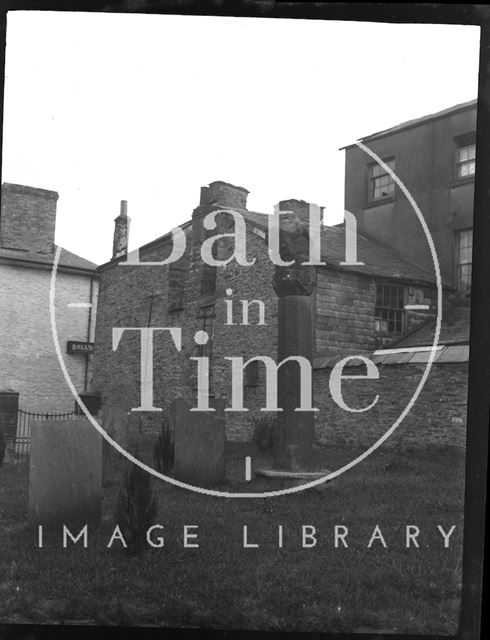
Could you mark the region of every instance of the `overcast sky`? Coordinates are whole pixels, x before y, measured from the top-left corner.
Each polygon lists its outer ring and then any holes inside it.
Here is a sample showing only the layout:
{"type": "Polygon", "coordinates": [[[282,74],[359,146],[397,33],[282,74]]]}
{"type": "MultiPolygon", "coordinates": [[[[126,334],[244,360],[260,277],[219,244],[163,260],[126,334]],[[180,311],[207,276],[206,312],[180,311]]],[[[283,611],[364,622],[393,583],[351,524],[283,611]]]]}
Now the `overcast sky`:
{"type": "Polygon", "coordinates": [[[344,153],[338,148],[376,131],[477,97],[479,27],[471,26],[405,25],[303,20],[30,11],[7,13],[7,35],[2,182],[14,182],[59,192],[56,243],[99,264],[111,258],[114,217],[118,216],[120,199],[128,200],[131,229],[130,249],[152,240],[190,218],[192,210],[198,203],[200,186],[222,179],[249,189],[249,209],[271,213],[276,201],[297,197],[326,207],[326,222],[337,223],[343,218],[344,153]]]}

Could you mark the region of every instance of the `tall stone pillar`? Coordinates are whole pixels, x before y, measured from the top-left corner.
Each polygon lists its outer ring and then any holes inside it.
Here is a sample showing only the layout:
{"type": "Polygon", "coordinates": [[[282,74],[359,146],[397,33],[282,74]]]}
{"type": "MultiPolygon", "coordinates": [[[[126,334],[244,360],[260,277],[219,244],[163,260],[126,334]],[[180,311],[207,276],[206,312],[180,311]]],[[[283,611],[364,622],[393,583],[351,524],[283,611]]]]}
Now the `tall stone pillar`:
{"type": "MultiPolygon", "coordinates": [[[[308,239],[307,225],[298,220],[289,220],[285,230],[281,229],[281,258],[286,261],[294,259],[294,264],[288,267],[276,266],[273,282],[273,286],[278,298],[278,363],[290,356],[301,356],[309,361],[312,370],[314,337],[312,319],[312,296],[316,283],[316,276],[314,267],[302,265],[307,261],[308,239]]],[[[301,405],[301,368],[297,361],[289,361],[280,367],[278,377],[278,406],[283,410],[277,413],[277,432],[274,439],[274,468],[289,471],[302,471],[309,468],[314,437],[314,411],[296,411],[301,405]]],[[[312,387],[308,392],[312,397],[312,387]]]]}

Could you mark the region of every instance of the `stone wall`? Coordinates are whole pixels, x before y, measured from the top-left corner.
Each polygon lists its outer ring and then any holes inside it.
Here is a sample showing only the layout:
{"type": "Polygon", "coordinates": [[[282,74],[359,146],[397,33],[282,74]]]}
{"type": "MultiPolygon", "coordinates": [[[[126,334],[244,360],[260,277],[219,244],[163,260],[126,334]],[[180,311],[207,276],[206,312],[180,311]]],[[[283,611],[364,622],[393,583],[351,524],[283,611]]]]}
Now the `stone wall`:
{"type": "MultiPolygon", "coordinates": [[[[140,403],[140,337],[135,333],[126,332],[116,352],[112,350],[112,327],[178,327],[182,329],[182,351],[178,352],[169,335],[156,334],[154,344],[154,406],[168,412],[172,400],[182,395],[197,405],[197,364],[191,357],[210,356],[210,396],[225,399],[225,407],[231,406],[231,357],[243,357],[245,361],[256,356],[268,356],[277,361],[277,297],[271,285],[275,267],[269,258],[264,234],[252,224],[247,224],[246,243],[248,260],[256,259],[253,266],[239,266],[235,260],[216,268],[213,275],[204,271],[199,249],[206,234],[202,226],[203,217],[212,209],[201,203],[194,211],[192,226],[187,224],[187,250],[183,259],[164,266],[121,266],[115,261],[100,269],[100,294],[95,352],[94,390],[101,393],[109,430],[115,435],[119,423],[126,441],[133,430],[155,432],[161,427],[161,413],[132,412],[140,403]],[[259,325],[258,304],[250,305],[248,327],[242,324],[242,301],[262,301],[265,311],[265,325],[259,325]],[[205,329],[212,337],[204,349],[195,343],[195,333],[205,329]],[[233,307],[233,324],[227,322],[227,308],[233,307]],[[205,277],[208,285],[203,292],[202,282],[205,277]]],[[[372,278],[332,269],[318,269],[314,326],[317,352],[364,353],[378,347],[374,328],[376,285],[372,278]]],[[[265,366],[259,362],[255,380],[246,382],[244,390],[244,412],[226,411],[227,439],[240,441],[249,440],[253,434],[253,420],[270,415],[260,409],[265,407],[265,366]]],[[[170,238],[157,241],[141,249],[140,260],[160,261],[170,254],[171,244],[170,238]]],[[[432,292],[408,286],[407,300],[412,304],[433,303],[432,292]]],[[[234,239],[224,238],[217,242],[219,260],[225,260],[234,248],[234,239]]],[[[219,214],[215,233],[232,232],[234,228],[229,214],[219,214]]]]}
{"type": "MultiPolygon", "coordinates": [[[[314,394],[315,406],[321,410],[316,415],[316,439],[326,444],[349,443],[369,447],[396,421],[414,393],[420,381],[425,368],[424,364],[379,365],[380,380],[343,380],[342,393],[346,405],[352,408],[363,408],[369,406],[378,394],[379,398],[374,408],[362,413],[351,413],[343,410],[332,399],[329,389],[329,378],[332,368],[317,369],[314,373],[314,394]]],[[[442,363],[433,365],[427,380],[418,398],[406,417],[394,433],[386,442],[387,447],[399,443],[411,446],[424,446],[428,444],[466,446],[466,415],[468,363],[442,363]]],[[[345,368],[344,373],[348,375],[365,375],[365,366],[345,368]]]]}
{"type": "MultiPolygon", "coordinates": [[[[274,268],[265,249],[264,239],[257,235],[248,226],[247,231],[247,255],[250,260],[256,258],[255,265],[243,268],[234,262],[218,270],[217,284],[216,327],[223,327],[222,333],[216,332],[216,339],[213,348],[213,368],[216,380],[215,391],[218,395],[227,399],[225,406],[231,405],[231,363],[225,357],[242,356],[245,361],[252,357],[260,355],[277,359],[277,297],[272,287],[274,268]],[[250,305],[248,326],[242,325],[242,300],[261,300],[265,305],[265,325],[258,324],[259,320],[258,304],[250,305]],[[233,301],[233,325],[226,325],[226,313],[225,298],[233,301]],[[232,295],[227,295],[226,291],[232,291],[232,295]]],[[[228,439],[244,441],[251,438],[253,433],[252,419],[269,415],[259,409],[265,406],[265,366],[259,362],[256,386],[244,386],[244,406],[250,410],[242,413],[236,412],[225,412],[227,435],[228,439]]]]}
{"type": "MultiPolygon", "coordinates": [[[[319,268],[317,274],[316,307],[316,351],[317,355],[339,351],[348,354],[358,351],[363,352],[376,349],[389,347],[395,337],[379,333],[375,328],[376,281],[372,278],[329,268],[319,268]]],[[[405,310],[405,323],[407,333],[435,316],[437,307],[437,293],[435,288],[411,285],[406,287],[406,305],[428,305],[429,309],[405,310]]]]}
{"type": "MultiPolygon", "coordinates": [[[[112,348],[113,327],[164,327],[175,326],[175,318],[169,321],[167,300],[169,291],[168,283],[169,266],[122,266],[120,262],[113,262],[100,271],[98,312],[95,338],[93,390],[101,395],[104,424],[110,435],[120,441],[123,446],[127,446],[131,430],[160,429],[162,413],[131,412],[132,408],[140,407],[141,349],[140,334],[134,331],[125,331],[115,352],[112,348]]],[[[167,332],[155,332],[154,337],[154,406],[168,410],[171,400],[183,391],[181,375],[183,356],[176,351],[167,332]],[[166,383],[162,385],[162,373],[166,383]]],[[[140,261],[159,261],[164,259],[165,246],[159,245],[140,253],[140,261]]]]}
{"type": "MultiPolygon", "coordinates": [[[[203,307],[214,307],[214,313],[211,355],[211,393],[216,397],[231,398],[230,362],[224,357],[267,355],[275,359],[277,354],[277,302],[272,286],[273,267],[266,253],[264,239],[247,227],[247,252],[249,259],[257,258],[254,266],[242,267],[233,262],[216,269],[216,288],[213,294],[201,295],[202,264],[198,260],[189,265],[191,250],[189,241],[186,255],[179,261],[163,266],[122,266],[115,261],[100,269],[100,285],[95,347],[94,391],[101,393],[104,419],[111,435],[128,444],[134,431],[154,433],[161,427],[162,414],[155,412],[132,412],[140,403],[140,339],[136,332],[125,332],[116,351],[112,350],[112,327],[177,327],[182,329],[182,352],[178,352],[168,334],[156,333],[154,340],[154,406],[168,412],[172,400],[180,396],[190,398],[196,406],[196,362],[189,359],[201,354],[194,340],[195,332],[204,328],[203,307]],[[242,300],[263,300],[265,307],[265,325],[259,325],[256,305],[250,305],[249,326],[241,326],[242,300]],[[226,299],[233,302],[233,325],[226,325],[226,299]]],[[[250,417],[257,414],[261,406],[265,406],[265,374],[260,369],[258,385],[245,388],[244,403],[250,412],[227,414],[227,438],[243,440],[251,437],[250,417]]],[[[140,260],[161,260],[169,253],[162,242],[140,252],[140,260]]]]}
{"type": "Polygon", "coordinates": [[[355,350],[365,351],[375,348],[374,319],[376,292],[374,281],[370,279],[341,271],[319,269],[317,275],[316,308],[316,348],[318,354],[331,350],[349,353],[355,350]]]}

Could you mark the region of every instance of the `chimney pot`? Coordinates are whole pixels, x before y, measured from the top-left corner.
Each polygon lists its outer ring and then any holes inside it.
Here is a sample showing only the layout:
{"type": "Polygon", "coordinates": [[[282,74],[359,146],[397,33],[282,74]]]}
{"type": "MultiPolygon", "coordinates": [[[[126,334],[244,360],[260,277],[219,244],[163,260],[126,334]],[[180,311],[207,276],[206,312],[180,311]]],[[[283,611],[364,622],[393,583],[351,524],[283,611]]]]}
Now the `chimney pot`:
{"type": "Polygon", "coordinates": [[[127,200],[121,200],[120,207],[120,214],[115,219],[115,224],[113,240],[113,249],[112,260],[128,254],[128,247],[129,225],[130,219],[127,214],[127,200]]]}

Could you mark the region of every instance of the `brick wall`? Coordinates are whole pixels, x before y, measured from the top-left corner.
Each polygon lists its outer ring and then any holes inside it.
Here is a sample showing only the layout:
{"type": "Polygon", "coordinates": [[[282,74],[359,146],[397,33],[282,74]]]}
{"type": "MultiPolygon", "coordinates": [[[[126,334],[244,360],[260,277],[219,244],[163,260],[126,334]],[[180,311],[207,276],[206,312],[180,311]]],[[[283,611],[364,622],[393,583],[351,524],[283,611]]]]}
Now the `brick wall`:
{"type": "Polygon", "coordinates": [[[3,183],[2,188],[2,193],[0,227],[0,248],[10,249],[28,250],[43,254],[53,253],[54,248],[54,241],[56,214],[56,203],[59,197],[56,192],[8,183],[3,183]]]}
{"type": "MultiPolygon", "coordinates": [[[[370,405],[378,394],[380,399],[373,408],[363,413],[350,413],[340,408],[331,397],[329,387],[330,368],[318,369],[314,371],[314,394],[315,406],[321,410],[316,415],[316,439],[327,444],[336,442],[357,444],[368,447],[373,444],[397,419],[411,398],[420,381],[426,365],[420,364],[379,366],[380,380],[346,380],[342,382],[342,393],[345,403],[352,408],[362,408],[370,405]]],[[[412,446],[422,446],[429,444],[465,446],[466,436],[466,415],[468,363],[433,364],[428,378],[416,402],[398,428],[386,442],[388,446],[398,442],[412,446]]],[[[348,375],[364,375],[365,366],[345,368],[344,373],[348,375]]]]}
{"type": "MultiPolygon", "coordinates": [[[[2,264],[0,268],[0,351],[2,358],[0,389],[11,389],[20,393],[19,404],[21,409],[39,411],[72,411],[75,402],[62,374],[55,351],[51,331],[49,308],[49,294],[51,274],[49,270],[31,269],[2,264]]],[[[71,340],[87,341],[88,309],[67,307],[68,302],[88,302],[90,298],[90,276],[58,273],[56,284],[55,304],[58,330],[61,348],[70,376],[78,392],[84,390],[86,355],[66,355],[66,341],[71,340]]]]}

